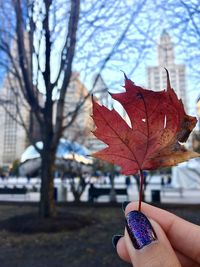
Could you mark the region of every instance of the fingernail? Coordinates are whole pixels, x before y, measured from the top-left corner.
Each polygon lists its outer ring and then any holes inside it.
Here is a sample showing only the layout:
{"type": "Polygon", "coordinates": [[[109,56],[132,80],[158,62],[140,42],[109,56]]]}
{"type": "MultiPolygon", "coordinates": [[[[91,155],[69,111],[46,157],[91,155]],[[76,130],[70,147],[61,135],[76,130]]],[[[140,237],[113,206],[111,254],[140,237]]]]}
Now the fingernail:
{"type": "Polygon", "coordinates": [[[122,209],[125,213],[125,210],[127,206],[130,202],[131,201],[124,201],[122,204],[122,209]]]}
{"type": "Polygon", "coordinates": [[[128,213],[126,217],[126,227],[131,240],[135,249],[140,249],[146,246],[157,239],[156,234],[150,222],[146,216],[142,213],[138,211],[132,211],[128,213]]]}
{"type": "Polygon", "coordinates": [[[118,242],[121,237],[123,237],[123,235],[114,235],[112,238],[112,244],[115,249],[116,249],[117,245],[118,242]]]}

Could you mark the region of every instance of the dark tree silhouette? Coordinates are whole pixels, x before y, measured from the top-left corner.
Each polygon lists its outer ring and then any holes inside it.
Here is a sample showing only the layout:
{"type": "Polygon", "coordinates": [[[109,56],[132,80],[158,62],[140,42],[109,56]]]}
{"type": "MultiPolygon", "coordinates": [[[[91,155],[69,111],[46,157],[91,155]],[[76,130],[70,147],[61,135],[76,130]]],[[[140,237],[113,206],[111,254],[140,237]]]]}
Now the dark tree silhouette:
{"type": "Polygon", "coordinates": [[[148,38],[155,28],[149,19],[145,22],[146,35],[141,34],[137,24],[141,22],[142,16],[148,18],[146,0],[140,1],[134,1],[134,5],[126,1],[69,0],[65,1],[44,0],[40,1],[34,0],[10,0],[1,2],[0,7],[0,56],[1,75],[4,79],[4,85],[11,90],[14,97],[13,103],[5,97],[1,99],[1,103],[11,117],[23,126],[27,134],[30,143],[34,145],[41,157],[41,184],[40,217],[47,217],[54,216],[56,212],[54,198],[53,178],[55,165],[55,156],[60,137],[75,121],[81,108],[90,96],[90,92],[82,97],[67,114],[64,114],[65,101],[72,76],[72,71],[76,69],[85,73],[84,77],[97,73],[96,77],[90,89],[94,89],[99,77],[105,69],[109,70],[115,68],[113,63],[120,62],[134,58],[132,70],[136,68],[146,55],[146,51],[149,47],[148,38]],[[35,140],[32,133],[32,128],[28,126],[24,117],[24,108],[36,121],[43,146],[42,150],[35,146],[35,140]],[[10,106],[16,107],[11,111],[10,106]]]}

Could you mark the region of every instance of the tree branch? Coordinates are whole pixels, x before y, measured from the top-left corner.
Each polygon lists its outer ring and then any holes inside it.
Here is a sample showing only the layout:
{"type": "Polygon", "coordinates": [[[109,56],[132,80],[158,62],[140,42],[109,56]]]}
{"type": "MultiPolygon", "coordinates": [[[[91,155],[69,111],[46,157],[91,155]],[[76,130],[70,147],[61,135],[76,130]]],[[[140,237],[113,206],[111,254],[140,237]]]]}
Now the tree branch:
{"type": "Polygon", "coordinates": [[[66,91],[70,81],[71,73],[72,63],[74,56],[76,41],[76,34],[78,25],[80,8],[80,0],[71,0],[71,8],[69,21],[68,28],[67,43],[66,41],[67,46],[66,49],[67,49],[65,62],[63,67],[64,73],[64,77],[61,89],[60,90],[60,94],[59,99],[57,103],[56,118],[56,123],[54,129],[54,134],[55,134],[54,138],[54,142],[57,143],[62,133],[62,121],[64,106],[64,102],[66,91]]]}

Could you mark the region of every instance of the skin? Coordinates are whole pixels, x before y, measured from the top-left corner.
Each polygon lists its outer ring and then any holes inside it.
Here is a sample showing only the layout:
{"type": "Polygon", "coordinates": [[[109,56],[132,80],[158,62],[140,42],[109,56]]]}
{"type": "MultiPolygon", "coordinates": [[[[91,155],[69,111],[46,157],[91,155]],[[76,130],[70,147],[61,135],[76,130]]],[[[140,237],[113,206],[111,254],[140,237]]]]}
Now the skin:
{"type": "MultiPolygon", "coordinates": [[[[131,263],[135,267],[183,267],[195,267],[200,266],[200,226],[198,226],[188,222],[173,214],[164,210],[154,207],[145,203],[142,203],[142,211],[149,219],[156,233],[158,240],[153,242],[140,250],[136,250],[133,246],[125,228],[124,237],[120,238],[117,244],[117,252],[120,258],[125,261],[131,263]]],[[[138,209],[138,202],[128,203],[125,211],[125,215],[130,211],[138,209]]]]}

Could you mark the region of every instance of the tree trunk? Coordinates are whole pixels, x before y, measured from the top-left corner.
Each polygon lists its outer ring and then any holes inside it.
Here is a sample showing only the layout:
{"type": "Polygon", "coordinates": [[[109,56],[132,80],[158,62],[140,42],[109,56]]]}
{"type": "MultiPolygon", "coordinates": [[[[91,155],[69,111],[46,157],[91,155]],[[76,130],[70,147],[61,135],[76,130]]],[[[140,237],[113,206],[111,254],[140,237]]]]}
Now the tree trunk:
{"type": "Polygon", "coordinates": [[[110,194],[110,202],[116,202],[117,201],[116,196],[116,194],[114,186],[114,172],[113,172],[109,175],[111,187],[110,194]]]}
{"type": "Polygon", "coordinates": [[[74,202],[79,203],[80,201],[80,194],[77,192],[73,192],[74,200],[74,202]]]}
{"type": "Polygon", "coordinates": [[[50,150],[45,149],[45,152],[44,150],[42,155],[41,170],[41,176],[40,205],[39,213],[41,218],[45,218],[52,217],[56,216],[56,212],[54,194],[54,171],[55,157],[55,153],[49,149],[50,150]]]}
{"type": "Polygon", "coordinates": [[[80,202],[80,197],[81,199],[82,194],[84,191],[86,187],[86,185],[84,177],[81,175],[80,174],[80,179],[78,185],[75,184],[74,179],[71,183],[71,191],[73,194],[75,203],[76,202],[80,202]]]}

